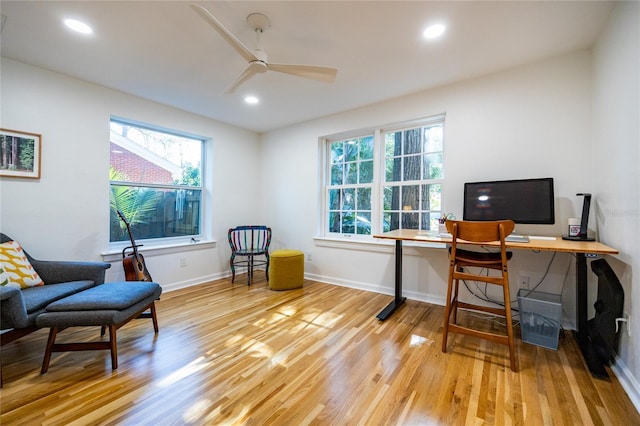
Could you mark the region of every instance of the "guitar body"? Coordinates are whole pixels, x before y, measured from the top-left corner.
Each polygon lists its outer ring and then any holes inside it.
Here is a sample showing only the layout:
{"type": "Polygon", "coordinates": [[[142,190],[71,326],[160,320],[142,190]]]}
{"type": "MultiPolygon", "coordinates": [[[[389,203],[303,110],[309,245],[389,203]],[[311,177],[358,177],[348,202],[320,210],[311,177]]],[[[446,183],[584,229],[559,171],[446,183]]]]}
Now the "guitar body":
{"type": "Polygon", "coordinates": [[[144,257],[138,253],[137,257],[133,254],[128,255],[127,257],[123,258],[123,266],[125,273],[125,281],[144,281],[151,282],[152,280],[149,271],[148,271],[144,262],[144,257]]]}
{"type": "Polygon", "coordinates": [[[125,252],[129,247],[123,250],[123,266],[125,273],[125,281],[144,281],[151,282],[152,280],[150,274],[145,265],[144,257],[137,250],[138,245],[136,244],[131,231],[130,225],[123,213],[118,210],[117,213],[126,226],[132,246],[130,247],[132,251],[129,255],[125,256],[125,252]]]}

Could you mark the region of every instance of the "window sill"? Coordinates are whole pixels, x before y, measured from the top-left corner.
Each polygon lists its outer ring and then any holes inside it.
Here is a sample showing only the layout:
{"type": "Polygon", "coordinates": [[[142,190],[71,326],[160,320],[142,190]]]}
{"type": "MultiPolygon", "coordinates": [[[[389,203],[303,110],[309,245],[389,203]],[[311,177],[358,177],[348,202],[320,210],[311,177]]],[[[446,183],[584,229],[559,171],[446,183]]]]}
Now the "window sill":
{"type": "MultiPolygon", "coordinates": [[[[189,251],[202,250],[216,247],[217,242],[212,240],[206,241],[201,240],[196,243],[188,242],[174,243],[170,244],[146,245],[138,248],[138,252],[146,256],[155,256],[178,253],[183,253],[189,251]]],[[[122,260],[122,249],[126,247],[125,245],[118,247],[114,246],[101,253],[104,262],[114,262],[122,260]]]]}

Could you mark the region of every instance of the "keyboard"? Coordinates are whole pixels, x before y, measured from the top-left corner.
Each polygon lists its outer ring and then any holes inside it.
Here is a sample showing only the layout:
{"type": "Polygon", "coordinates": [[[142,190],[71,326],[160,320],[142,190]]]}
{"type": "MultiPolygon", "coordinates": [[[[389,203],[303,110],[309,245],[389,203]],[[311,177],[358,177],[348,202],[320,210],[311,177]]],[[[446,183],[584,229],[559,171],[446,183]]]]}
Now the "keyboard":
{"type": "Polygon", "coordinates": [[[529,237],[528,235],[516,234],[509,234],[505,239],[506,242],[518,242],[525,243],[529,242],[529,237]]]}

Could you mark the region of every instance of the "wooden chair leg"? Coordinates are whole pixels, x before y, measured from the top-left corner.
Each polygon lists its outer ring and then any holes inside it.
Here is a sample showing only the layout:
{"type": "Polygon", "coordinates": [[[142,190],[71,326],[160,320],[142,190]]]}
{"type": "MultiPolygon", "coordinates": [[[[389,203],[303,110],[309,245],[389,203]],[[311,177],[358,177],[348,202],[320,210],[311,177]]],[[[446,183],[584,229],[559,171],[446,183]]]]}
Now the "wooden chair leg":
{"type": "Polygon", "coordinates": [[[445,310],[444,327],[443,331],[442,352],[446,352],[447,348],[448,334],[450,317],[451,313],[451,304],[452,290],[453,284],[452,275],[450,274],[448,281],[447,297],[446,301],[445,310]]]}
{"type": "Polygon", "coordinates": [[[454,294],[452,303],[453,319],[453,323],[457,325],[457,321],[459,290],[459,280],[455,278],[454,283],[454,294]]]}
{"type": "Polygon", "coordinates": [[[157,318],[155,304],[153,301],[152,304],[150,306],[151,316],[155,333],[157,334],[159,332],[159,328],[157,318]]]}
{"type": "Polygon", "coordinates": [[[517,360],[515,350],[514,335],[511,312],[510,291],[508,285],[508,277],[504,286],[503,284],[503,290],[505,309],[506,328],[508,340],[508,344],[510,357],[510,367],[513,372],[518,372],[517,360]]]}
{"type": "Polygon", "coordinates": [[[117,327],[114,325],[109,325],[109,336],[112,367],[112,371],[118,368],[117,352],[117,327]]]}
{"type": "Polygon", "coordinates": [[[41,374],[45,374],[48,370],[49,365],[53,346],[54,345],[58,330],[56,327],[51,327],[50,330],[48,340],[46,346],[45,353],[41,370],[41,374]]]}

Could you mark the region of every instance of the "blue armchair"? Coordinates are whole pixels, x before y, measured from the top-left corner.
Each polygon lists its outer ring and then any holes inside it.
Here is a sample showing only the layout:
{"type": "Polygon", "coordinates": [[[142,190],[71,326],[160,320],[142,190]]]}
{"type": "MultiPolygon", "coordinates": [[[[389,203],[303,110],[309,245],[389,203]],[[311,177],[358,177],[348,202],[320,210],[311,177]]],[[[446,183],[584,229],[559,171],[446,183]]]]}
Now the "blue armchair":
{"type": "MultiPolygon", "coordinates": [[[[88,288],[104,283],[106,270],[111,266],[109,263],[101,262],[47,261],[34,259],[25,250],[25,254],[35,270],[42,279],[46,285],[21,289],[5,286],[0,286],[0,330],[4,331],[0,336],[0,347],[36,330],[36,317],[45,310],[46,306],[55,301],[88,288]]],[[[0,243],[14,240],[7,235],[0,233],[0,243]]]]}

